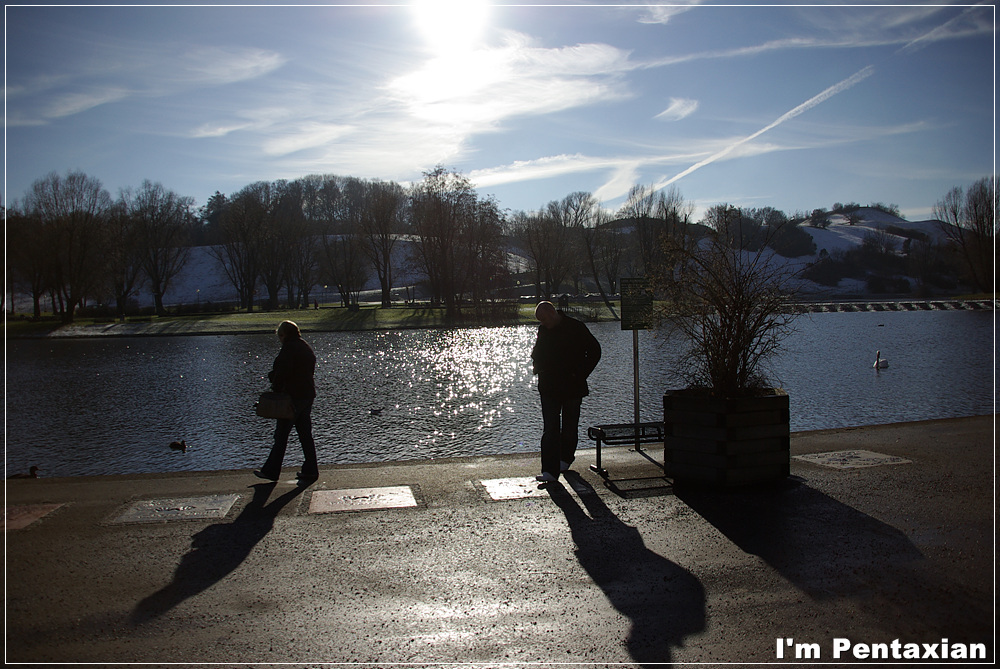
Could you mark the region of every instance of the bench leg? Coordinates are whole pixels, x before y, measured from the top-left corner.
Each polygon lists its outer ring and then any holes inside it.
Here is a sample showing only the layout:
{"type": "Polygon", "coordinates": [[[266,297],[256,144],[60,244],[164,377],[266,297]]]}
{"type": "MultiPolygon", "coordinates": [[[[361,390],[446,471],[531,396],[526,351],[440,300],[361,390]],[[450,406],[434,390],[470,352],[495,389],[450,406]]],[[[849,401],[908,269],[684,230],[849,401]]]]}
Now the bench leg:
{"type": "Polygon", "coordinates": [[[596,443],[597,444],[596,463],[590,466],[591,470],[597,473],[602,477],[606,479],[608,478],[608,473],[606,469],[602,468],[601,463],[601,447],[602,443],[599,438],[596,443]]]}

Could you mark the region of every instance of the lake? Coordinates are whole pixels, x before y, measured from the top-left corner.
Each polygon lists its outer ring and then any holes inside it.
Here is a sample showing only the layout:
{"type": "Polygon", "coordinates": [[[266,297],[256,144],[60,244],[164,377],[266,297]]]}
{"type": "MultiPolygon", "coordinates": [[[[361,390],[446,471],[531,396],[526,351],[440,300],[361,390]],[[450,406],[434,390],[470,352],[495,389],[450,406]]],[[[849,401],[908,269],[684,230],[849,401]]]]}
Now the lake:
{"type": "MultiPolygon", "coordinates": [[[[257,468],[267,456],[274,422],[254,416],[252,406],[258,393],[267,389],[266,376],[279,347],[274,335],[226,335],[222,336],[12,340],[7,342],[6,459],[9,474],[37,464],[45,477],[257,468]],[[185,438],[190,450],[184,453],[169,450],[168,443],[185,438]]],[[[529,358],[536,328],[520,326],[476,329],[306,333],[318,359],[314,428],[320,464],[354,463],[537,451],[542,421],[529,358]]],[[[773,366],[774,378],[790,394],[792,431],[811,430],[993,413],[994,407],[994,315],[990,311],[811,313],[796,320],[796,331],[773,366]],[[887,370],[872,369],[876,349],[890,362],[887,370]]],[[[584,432],[589,425],[633,420],[632,332],[623,332],[617,323],[588,324],[603,346],[603,359],[590,379],[591,395],[583,403],[580,447],[589,447],[584,432]]],[[[679,386],[670,375],[679,351],[658,331],[641,331],[639,336],[641,420],[662,420],[662,391],[679,386]]],[[[293,432],[285,465],[299,466],[301,452],[293,432]]]]}

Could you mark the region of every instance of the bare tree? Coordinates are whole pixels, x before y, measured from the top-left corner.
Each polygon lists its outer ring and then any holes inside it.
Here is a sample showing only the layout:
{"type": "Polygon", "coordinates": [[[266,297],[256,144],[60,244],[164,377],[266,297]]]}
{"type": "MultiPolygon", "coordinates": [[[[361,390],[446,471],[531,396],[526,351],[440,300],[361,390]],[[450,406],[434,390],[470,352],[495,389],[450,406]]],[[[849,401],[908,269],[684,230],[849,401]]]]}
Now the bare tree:
{"type": "Polygon", "coordinates": [[[512,215],[510,224],[512,235],[527,257],[534,275],[535,293],[535,300],[541,299],[542,293],[542,273],[543,261],[541,236],[539,232],[541,228],[534,219],[540,214],[517,211],[512,215]]]}
{"type": "Polygon", "coordinates": [[[549,298],[558,293],[571,270],[572,242],[570,232],[567,227],[563,204],[558,201],[552,201],[542,210],[526,214],[522,212],[516,215],[514,221],[515,236],[526,252],[535,269],[536,279],[536,297],[549,298]]]}
{"type": "Polygon", "coordinates": [[[302,215],[300,205],[296,203],[294,195],[289,195],[287,181],[279,181],[263,184],[259,193],[259,204],[263,212],[262,243],[260,251],[260,281],[267,292],[266,309],[271,310],[277,309],[281,288],[287,283],[289,272],[289,250],[292,245],[293,230],[287,224],[289,220],[302,215]]]}
{"type": "MultiPolygon", "coordinates": [[[[616,255],[610,251],[616,235],[609,229],[610,217],[598,204],[596,200],[591,196],[588,202],[593,203],[588,206],[589,212],[585,223],[579,229],[583,250],[595,285],[605,305],[617,320],[618,316],[601,279],[602,272],[600,268],[604,265],[607,272],[606,263],[616,255]]],[[[609,287],[613,292],[615,283],[610,283],[609,287]]]]}
{"type": "Polygon", "coordinates": [[[24,201],[25,210],[47,230],[46,238],[51,245],[49,251],[52,257],[52,287],[64,322],[73,322],[76,307],[80,305],[100,287],[106,276],[104,272],[106,221],[112,202],[110,195],[102,187],[100,181],[81,172],[69,172],[64,178],[54,172],[34,182],[24,201]]]}
{"type": "Polygon", "coordinates": [[[586,260],[586,251],[583,245],[582,230],[588,227],[593,227],[595,214],[598,209],[598,204],[595,198],[589,193],[577,191],[569,194],[560,203],[561,219],[566,232],[565,236],[566,240],[563,246],[565,264],[574,284],[574,293],[581,293],[581,278],[588,273],[588,264],[586,260]]]}
{"type": "MultiPolygon", "coordinates": [[[[724,232],[714,231],[706,242],[699,242],[694,235],[672,236],[665,241],[665,260],[657,274],[656,286],[668,296],[668,318],[689,344],[685,369],[689,382],[694,385],[709,388],[719,397],[736,397],[766,386],[762,364],[776,352],[789,332],[794,315],[787,307],[795,271],[786,263],[772,261],[773,252],[763,243],[755,251],[747,251],[733,245],[724,232]]],[[[726,207],[719,210],[732,218],[731,224],[745,217],[738,208],[726,207]]],[[[723,230],[731,229],[731,225],[722,225],[723,230]]]]}
{"type": "Polygon", "coordinates": [[[237,291],[240,307],[252,312],[257,280],[260,275],[261,251],[264,241],[265,218],[267,214],[265,202],[269,185],[265,182],[256,182],[243,188],[231,197],[220,222],[220,232],[223,242],[211,248],[211,253],[220,264],[237,291]]]}
{"type": "Polygon", "coordinates": [[[625,202],[619,210],[619,217],[630,220],[634,227],[634,239],[638,249],[639,265],[635,270],[637,274],[646,274],[653,265],[653,259],[659,251],[658,247],[662,238],[662,221],[653,218],[656,202],[656,191],[650,186],[636,184],[631,188],[625,202]]]}
{"type": "Polygon", "coordinates": [[[432,295],[432,302],[445,305],[445,319],[452,320],[459,316],[462,302],[469,299],[477,310],[489,296],[495,295],[497,277],[506,274],[506,257],[502,242],[505,221],[494,199],[479,199],[466,176],[437,167],[424,175],[424,179],[411,189],[410,220],[418,241],[416,248],[418,258],[427,276],[432,295]]]}
{"type": "Polygon", "coordinates": [[[602,214],[599,224],[599,232],[597,239],[598,265],[603,268],[604,275],[610,294],[618,293],[618,281],[623,274],[622,269],[623,260],[627,247],[626,235],[620,226],[615,223],[608,214],[602,214]]]}
{"type": "Polygon", "coordinates": [[[117,316],[124,321],[129,298],[133,297],[143,283],[143,252],[138,220],[129,211],[127,205],[120,196],[109,216],[108,227],[108,270],[110,274],[110,283],[115,299],[117,316]]]}
{"type": "Polygon", "coordinates": [[[996,177],[985,177],[974,183],[965,193],[960,187],[955,187],[934,206],[934,216],[942,222],[941,229],[963,260],[971,281],[979,291],[989,292],[993,290],[995,281],[993,249],[997,223],[995,216],[997,188],[996,177]]]}
{"type": "Polygon", "coordinates": [[[36,319],[41,317],[41,298],[51,290],[54,267],[54,260],[50,250],[54,247],[49,240],[51,229],[47,228],[38,217],[25,212],[16,202],[11,208],[6,211],[7,249],[8,268],[12,273],[13,284],[21,286],[31,295],[33,306],[33,315],[36,319]]]}
{"type": "Polygon", "coordinates": [[[879,228],[869,231],[865,234],[862,240],[861,248],[870,253],[877,255],[894,255],[897,249],[897,238],[884,228],[879,228]]]}
{"type": "Polygon", "coordinates": [[[318,230],[303,218],[299,217],[293,222],[289,222],[291,243],[289,250],[289,259],[290,263],[288,284],[289,306],[297,305],[303,308],[308,306],[312,289],[319,281],[319,268],[317,258],[319,243],[318,230]]]}
{"type": "Polygon", "coordinates": [[[393,286],[392,265],[394,248],[400,233],[405,212],[406,194],[402,187],[395,183],[375,180],[366,184],[364,198],[359,218],[359,226],[364,242],[364,250],[372,264],[379,281],[381,292],[381,306],[386,307],[391,306],[391,290],[393,286]]]}
{"type": "Polygon", "coordinates": [[[367,278],[361,240],[357,232],[347,230],[342,233],[324,235],[318,252],[319,260],[319,275],[326,284],[336,286],[340,295],[343,307],[358,308],[360,292],[367,278]]]}
{"type": "MultiPolygon", "coordinates": [[[[311,253],[312,263],[302,254],[300,267],[312,267],[314,279],[328,288],[330,284],[341,289],[341,296],[344,306],[351,304],[351,294],[357,295],[358,291],[353,280],[340,280],[343,275],[360,274],[352,268],[345,271],[340,238],[336,236],[344,233],[350,226],[350,222],[344,220],[356,215],[357,205],[348,202],[348,195],[357,191],[351,184],[359,183],[356,179],[347,179],[331,175],[310,175],[300,180],[302,187],[302,205],[306,223],[310,233],[309,240],[299,245],[299,254],[311,253]]],[[[301,276],[300,286],[307,282],[307,277],[301,276]]]]}
{"type": "Polygon", "coordinates": [[[320,232],[320,244],[316,252],[318,260],[318,275],[325,285],[335,285],[345,307],[356,308],[359,302],[360,292],[367,280],[366,259],[360,234],[360,221],[364,204],[365,182],[353,177],[341,178],[333,176],[324,176],[307,201],[306,211],[308,215],[317,219],[320,232]]]}
{"type": "Polygon", "coordinates": [[[630,191],[623,206],[619,209],[619,217],[631,220],[634,225],[640,265],[636,270],[639,274],[646,274],[661,263],[664,239],[678,226],[687,223],[694,207],[685,202],[676,186],[671,186],[666,191],[656,190],[651,186],[635,185],[630,191]]]}
{"type": "Polygon", "coordinates": [[[462,268],[458,289],[459,294],[468,295],[474,307],[480,311],[480,315],[486,315],[482,309],[484,305],[497,302],[498,282],[504,280],[507,274],[506,251],[503,238],[504,220],[497,203],[493,198],[477,199],[461,234],[462,252],[458,260],[462,268]]]}
{"type": "Polygon", "coordinates": [[[157,183],[145,179],[137,190],[129,188],[123,189],[119,198],[119,205],[124,208],[123,214],[133,219],[128,225],[133,225],[141,255],[143,269],[149,281],[157,315],[165,315],[163,298],[173,278],[181,271],[190,253],[189,242],[193,219],[193,198],[181,196],[157,183]]]}
{"type": "Polygon", "coordinates": [[[433,170],[424,174],[424,179],[413,187],[411,201],[413,227],[419,239],[417,250],[431,289],[432,302],[445,304],[445,318],[452,319],[458,316],[459,284],[461,279],[458,255],[463,229],[474,215],[476,196],[468,179],[457,173],[446,171],[443,166],[438,166],[433,170]]]}
{"type": "Polygon", "coordinates": [[[702,222],[708,227],[715,231],[721,240],[733,248],[748,251],[759,251],[765,244],[768,232],[763,222],[752,217],[749,212],[729,204],[724,203],[708,208],[702,222]]]}

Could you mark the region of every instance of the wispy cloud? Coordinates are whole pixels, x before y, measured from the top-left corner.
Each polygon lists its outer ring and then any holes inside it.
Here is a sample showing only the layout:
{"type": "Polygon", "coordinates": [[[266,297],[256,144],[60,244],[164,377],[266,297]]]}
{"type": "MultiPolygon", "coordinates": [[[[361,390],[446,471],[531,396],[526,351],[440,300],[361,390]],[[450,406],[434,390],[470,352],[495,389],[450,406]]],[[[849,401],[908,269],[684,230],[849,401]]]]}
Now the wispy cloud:
{"type": "Polygon", "coordinates": [[[676,2],[669,5],[650,5],[644,8],[638,20],[640,23],[653,24],[667,24],[676,16],[688,11],[694,7],[698,6],[702,0],[689,0],[685,3],[676,2]]]}
{"type": "MultiPolygon", "coordinates": [[[[621,75],[633,67],[628,52],[603,44],[581,44],[559,48],[537,47],[523,34],[509,33],[502,46],[467,52],[460,61],[432,57],[416,64],[412,70],[346,93],[353,103],[342,95],[335,100],[327,92],[295,91],[295,119],[276,121],[272,127],[254,126],[246,130],[257,134],[264,151],[272,156],[313,149],[312,153],[294,158],[321,171],[339,170],[377,174],[390,179],[441,163],[452,164],[462,159],[476,136],[500,131],[512,119],[541,116],[565,110],[628,99],[631,95],[621,75]]],[[[558,160],[532,166],[537,175],[552,173],[558,160]]],[[[498,183],[521,178],[500,176],[483,173],[477,176],[498,183]]]]}
{"type": "Polygon", "coordinates": [[[188,136],[195,139],[204,138],[223,137],[233,132],[248,129],[254,125],[250,122],[225,122],[217,121],[215,122],[205,123],[191,131],[188,136]]]}
{"type": "Polygon", "coordinates": [[[680,152],[644,155],[600,157],[577,154],[564,154],[544,157],[532,160],[518,161],[505,165],[471,171],[469,179],[479,188],[593,172],[602,172],[610,174],[593,194],[600,200],[610,200],[624,195],[637,181],[637,176],[642,168],[654,165],[683,164],[695,158],[697,154],[680,152]]]}
{"type": "Polygon", "coordinates": [[[623,160],[614,158],[601,158],[576,154],[564,154],[531,160],[517,161],[506,165],[476,170],[469,173],[470,180],[478,187],[488,187],[524,181],[557,177],[572,174],[621,167],[623,160]]]}
{"type": "MultiPolygon", "coordinates": [[[[812,6],[799,13],[803,20],[814,21],[815,34],[805,34],[725,49],[716,49],[647,59],[640,64],[645,68],[655,68],[706,60],[717,60],[749,57],[785,50],[901,47],[899,53],[915,50],[935,41],[963,39],[993,33],[991,5],[979,4],[964,8],[960,14],[929,30],[925,27],[928,20],[950,8],[947,4],[924,7],[865,7],[862,12],[856,7],[850,8],[812,6]]],[[[667,7],[687,12],[691,7],[667,7]]]]}
{"type": "MultiPolygon", "coordinates": [[[[261,48],[208,46],[185,49],[174,58],[165,53],[157,54],[142,68],[146,74],[156,75],[161,86],[192,88],[206,86],[219,86],[254,79],[275,71],[286,63],[287,59],[279,53],[261,48]]],[[[150,83],[150,90],[155,91],[158,85],[155,81],[150,83]]]]}
{"type": "Polygon", "coordinates": [[[67,92],[55,97],[42,108],[42,115],[47,119],[61,118],[83,112],[102,105],[122,100],[130,96],[130,91],[126,89],[117,87],[110,87],[104,88],[96,87],[92,90],[77,92],[67,92]]]}
{"type": "Polygon", "coordinates": [[[513,183],[539,180],[592,172],[606,172],[610,175],[592,194],[600,201],[612,200],[624,196],[637,181],[640,169],[647,160],[660,161],[665,159],[622,158],[618,157],[596,157],[579,154],[565,154],[540,158],[535,160],[519,161],[506,165],[472,171],[469,175],[470,181],[479,188],[484,188],[513,183]]]}
{"type": "Polygon", "coordinates": [[[386,94],[421,122],[440,123],[463,128],[469,133],[489,131],[506,119],[524,115],[539,115],[610,100],[620,100],[630,96],[618,77],[635,66],[628,61],[628,52],[603,44],[583,44],[559,48],[543,48],[532,46],[524,35],[511,34],[503,47],[470,52],[460,63],[450,59],[430,59],[413,71],[392,79],[384,87],[386,94]]]}
{"type": "Polygon", "coordinates": [[[666,121],[677,121],[687,117],[694,113],[697,109],[699,105],[698,101],[684,98],[670,98],[670,104],[664,111],[656,115],[654,118],[666,121]]]}
{"type": "Polygon", "coordinates": [[[136,97],[160,97],[179,94],[203,87],[213,87],[250,80],[272,72],[287,62],[280,54],[258,48],[180,47],[176,45],[136,48],[107,43],[94,46],[96,52],[86,60],[70,64],[66,71],[56,76],[49,74],[14,82],[8,88],[8,125],[38,125],[84,112],[97,107],[136,97]],[[130,58],[122,61],[119,50],[130,52],[130,58]]]}
{"type": "Polygon", "coordinates": [[[295,124],[286,130],[275,135],[264,142],[263,147],[264,153],[270,156],[285,155],[328,144],[353,132],[353,127],[346,125],[309,122],[295,124]]]}

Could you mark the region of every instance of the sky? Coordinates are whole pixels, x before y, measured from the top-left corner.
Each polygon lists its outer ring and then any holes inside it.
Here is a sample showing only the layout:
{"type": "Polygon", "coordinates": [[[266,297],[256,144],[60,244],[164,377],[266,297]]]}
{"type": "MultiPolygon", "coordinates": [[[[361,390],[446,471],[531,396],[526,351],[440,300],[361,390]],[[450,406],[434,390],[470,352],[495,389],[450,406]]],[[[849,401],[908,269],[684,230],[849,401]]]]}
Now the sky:
{"type": "Polygon", "coordinates": [[[533,211],[578,190],[592,193],[607,209],[618,209],[632,186],[674,187],[695,210],[695,218],[717,203],[805,212],[843,202],[895,204],[910,221],[931,218],[933,205],[955,186],[965,187],[995,171],[995,7],[969,4],[879,5],[562,4],[492,3],[475,0],[424,0],[416,2],[321,5],[85,6],[5,5],[5,151],[4,206],[23,197],[33,182],[53,172],[81,171],[99,179],[112,196],[147,179],[203,204],[216,190],[228,195],[255,181],[330,174],[412,183],[438,164],[467,176],[483,196],[494,196],[502,209],[533,211]]]}

